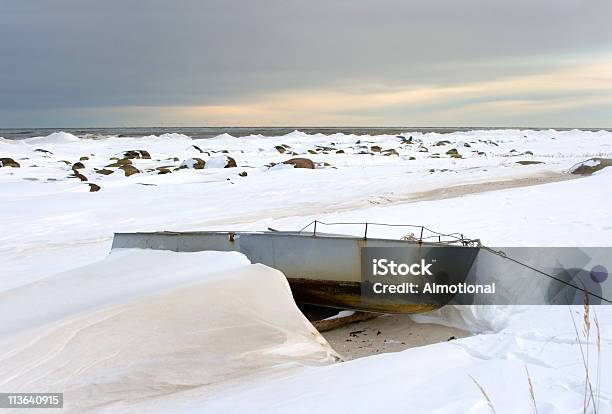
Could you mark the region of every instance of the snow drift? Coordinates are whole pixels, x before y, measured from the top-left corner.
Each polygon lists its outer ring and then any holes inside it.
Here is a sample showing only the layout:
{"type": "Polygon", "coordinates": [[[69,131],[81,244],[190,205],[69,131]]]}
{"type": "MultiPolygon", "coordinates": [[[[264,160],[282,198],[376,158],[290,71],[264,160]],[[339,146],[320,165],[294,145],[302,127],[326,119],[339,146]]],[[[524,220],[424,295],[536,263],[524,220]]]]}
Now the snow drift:
{"type": "Polygon", "coordinates": [[[201,394],[206,395],[206,388],[276,367],[286,369],[299,366],[327,364],[336,360],[335,353],[296,307],[284,276],[276,270],[260,265],[253,265],[241,254],[221,252],[177,253],[165,251],[125,250],[113,252],[106,260],[0,294],[0,389],[15,392],[64,392],[64,409],[79,411],[95,409],[115,411],[136,401],[142,402],[154,397],[202,387],[201,394]]]}
{"type": "Polygon", "coordinates": [[[59,131],[60,132],[55,132],[47,136],[41,137],[36,137],[25,139],[24,142],[31,144],[63,144],[79,142],[81,141],[78,137],[70,133],[59,131]]]}

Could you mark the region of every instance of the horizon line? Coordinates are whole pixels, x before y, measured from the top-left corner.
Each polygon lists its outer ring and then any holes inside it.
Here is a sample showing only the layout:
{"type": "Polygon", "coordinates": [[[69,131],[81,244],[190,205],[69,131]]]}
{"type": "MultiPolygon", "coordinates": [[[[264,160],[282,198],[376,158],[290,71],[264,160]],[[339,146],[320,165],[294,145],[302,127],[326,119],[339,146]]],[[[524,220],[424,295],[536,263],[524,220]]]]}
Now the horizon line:
{"type": "Polygon", "coordinates": [[[295,125],[280,126],[270,125],[256,126],[258,125],[244,126],[233,126],[229,125],[217,126],[170,126],[148,125],[142,125],[138,126],[40,126],[0,127],[0,130],[22,130],[29,129],[36,130],[49,129],[47,130],[76,129],[177,129],[184,128],[195,129],[199,128],[222,129],[284,129],[293,128],[297,130],[302,129],[473,129],[494,129],[543,130],[551,129],[554,130],[611,130],[612,126],[607,127],[595,126],[554,127],[552,126],[486,126],[482,125],[464,126],[378,126],[374,125],[366,126],[340,126],[336,125],[332,126],[319,125],[315,126],[295,125]]]}

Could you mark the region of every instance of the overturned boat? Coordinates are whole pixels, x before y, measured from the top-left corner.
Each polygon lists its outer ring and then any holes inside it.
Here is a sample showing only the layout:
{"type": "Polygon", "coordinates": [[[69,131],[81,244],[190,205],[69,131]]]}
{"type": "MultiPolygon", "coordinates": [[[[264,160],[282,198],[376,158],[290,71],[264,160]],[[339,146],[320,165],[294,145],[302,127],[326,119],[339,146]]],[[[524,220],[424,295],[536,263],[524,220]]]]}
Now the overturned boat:
{"type": "Polygon", "coordinates": [[[376,274],[371,273],[375,263],[382,270],[390,262],[406,264],[408,272],[423,264],[426,272],[408,275],[415,284],[436,283],[460,283],[465,280],[480,248],[479,240],[466,238],[460,233],[446,234],[439,233],[422,226],[399,226],[413,228],[418,236],[413,233],[401,239],[368,238],[368,230],[376,226],[395,226],[378,223],[327,223],[315,221],[299,231],[224,231],[121,233],[115,234],[112,249],[125,248],[158,249],[180,252],[192,252],[208,250],[221,251],[236,251],[244,254],[254,263],[261,263],[279,270],[287,277],[296,303],[375,312],[410,313],[426,312],[444,305],[454,295],[427,295],[405,292],[380,292],[381,287],[376,274]],[[363,236],[324,233],[319,230],[322,226],[335,225],[363,225],[363,236]],[[428,268],[426,262],[435,264],[433,269],[428,268]],[[396,259],[380,258],[389,254],[396,259]]]}

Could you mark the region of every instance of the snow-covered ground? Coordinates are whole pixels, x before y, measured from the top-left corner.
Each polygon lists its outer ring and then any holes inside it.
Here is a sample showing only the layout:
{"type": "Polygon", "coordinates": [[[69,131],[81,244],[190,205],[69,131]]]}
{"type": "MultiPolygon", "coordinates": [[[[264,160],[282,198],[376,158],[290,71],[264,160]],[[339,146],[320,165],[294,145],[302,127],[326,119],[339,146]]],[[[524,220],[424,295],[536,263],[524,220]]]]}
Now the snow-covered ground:
{"type": "MultiPolygon", "coordinates": [[[[178,302],[165,297],[197,283],[188,268],[172,269],[156,282],[139,282],[160,258],[135,258],[136,268],[113,274],[112,288],[93,295],[108,273],[94,271],[109,267],[96,264],[77,271],[73,269],[103,260],[105,264],[114,231],[299,228],[314,220],[351,222],[358,221],[419,224],[446,233],[458,231],[492,246],[612,246],[612,171],[605,169],[589,177],[567,180],[566,171],[576,163],[595,156],[612,158],[612,132],[499,130],[434,134],[408,133],[397,136],[306,135],[298,131],[281,137],[233,137],[225,135],[201,141],[180,135],[86,140],[63,133],[20,141],[0,140],[0,156],[15,159],[21,168],[0,167],[0,281],[3,333],[0,345],[6,355],[19,351],[24,342],[36,348],[36,335],[69,320],[76,325],[92,323],[96,314],[127,308],[154,317],[153,306],[171,310],[178,302]],[[118,167],[109,167],[127,151],[148,151],[151,159],[132,159],[130,164],[140,172],[128,176],[118,167]],[[294,157],[306,157],[318,164],[316,170],[269,167],[294,157]],[[72,303],[74,296],[98,296],[94,304],[72,303]],[[82,156],[83,167],[76,170],[89,181],[68,176],[82,156]],[[228,156],[236,160],[237,168],[223,168],[228,156]],[[99,192],[90,192],[89,182],[101,186],[99,192]],[[208,164],[197,170],[195,157],[208,164]],[[159,175],[159,167],[170,172],[159,175]]],[[[445,309],[416,319],[464,327],[475,334],[469,338],[321,367],[296,358],[292,369],[278,369],[287,363],[276,361],[243,377],[198,378],[183,390],[147,392],[148,399],[98,408],[108,410],[223,412],[231,410],[278,412],[369,412],[376,410],[423,412],[489,412],[486,400],[470,376],[484,388],[497,412],[529,412],[532,404],[525,367],[529,369],[539,413],[583,412],[584,367],[568,307],[490,308],[445,309]]],[[[592,308],[599,318],[601,375],[598,412],[612,411],[612,380],[606,367],[612,359],[612,311],[607,307],[592,308]]],[[[5,359],[0,362],[0,391],[13,384],[45,384],[43,379],[5,359]]],[[[71,373],[91,385],[103,380],[94,356],[71,373]]],[[[197,363],[215,365],[230,353],[233,364],[250,364],[244,353],[220,348],[219,360],[208,354],[197,363]]],[[[158,364],[134,366],[134,379],[150,368],[157,373],[174,354],[167,353],[158,364]]],[[[592,380],[597,372],[597,354],[593,321],[589,346],[592,380]]],[[[285,322],[303,334],[311,328],[296,311],[285,322]]],[[[406,230],[379,227],[369,235],[400,237],[406,230]]],[[[68,358],[60,346],[47,362],[51,368],[68,358]]],[[[582,330],[582,309],[574,309],[578,332],[582,330]]],[[[238,340],[258,342],[249,329],[238,340]]],[[[362,229],[348,226],[332,230],[359,233],[362,229]]],[[[212,255],[221,263],[245,260],[212,255]]],[[[246,287],[243,295],[255,300],[258,293],[246,287]]],[[[50,385],[65,383],[60,370],[50,385]]],[[[241,306],[222,300],[213,307],[241,306]]],[[[252,265],[241,263],[240,274],[247,274],[252,265]]],[[[49,342],[59,347],[61,331],[49,342]]],[[[120,351],[131,344],[117,339],[120,351]]],[[[279,310],[291,308],[279,299],[279,310]]],[[[283,339],[274,339],[274,346],[282,347],[283,339]]],[[[204,303],[193,311],[206,312],[204,303]]],[[[329,360],[319,355],[316,365],[329,360]]],[[[202,264],[217,262],[209,256],[202,264]]],[[[146,338],[152,331],[137,331],[146,338]]],[[[169,329],[167,335],[181,335],[169,329]]]]}
{"type": "Polygon", "coordinates": [[[233,380],[244,381],[244,377],[276,370],[294,371],[296,366],[328,364],[338,359],[327,343],[301,313],[292,298],[288,283],[282,273],[262,265],[252,264],[242,254],[231,252],[202,252],[185,254],[166,251],[122,250],[114,252],[101,262],[49,277],[35,283],[0,294],[0,355],[1,389],[13,392],[65,392],[66,407],[75,411],[114,406],[120,407],[138,400],[233,380]]]}

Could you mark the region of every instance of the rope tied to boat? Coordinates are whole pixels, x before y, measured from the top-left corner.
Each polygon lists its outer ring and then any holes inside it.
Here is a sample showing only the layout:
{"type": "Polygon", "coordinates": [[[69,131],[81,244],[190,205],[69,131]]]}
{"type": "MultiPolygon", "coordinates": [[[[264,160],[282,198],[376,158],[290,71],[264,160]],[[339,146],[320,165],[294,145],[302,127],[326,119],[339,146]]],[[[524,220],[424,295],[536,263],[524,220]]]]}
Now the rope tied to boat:
{"type": "Polygon", "coordinates": [[[606,298],[595,293],[588,291],[585,286],[582,288],[572,283],[536,268],[518,260],[508,256],[504,251],[500,250],[496,250],[491,248],[487,246],[481,245],[480,248],[485,250],[502,258],[510,261],[520,265],[533,271],[537,273],[550,278],[556,281],[574,289],[583,293],[583,294],[592,296],[601,300],[608,303],[612,304],[612,300],[606,298]]]}

